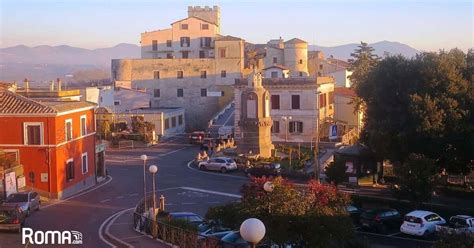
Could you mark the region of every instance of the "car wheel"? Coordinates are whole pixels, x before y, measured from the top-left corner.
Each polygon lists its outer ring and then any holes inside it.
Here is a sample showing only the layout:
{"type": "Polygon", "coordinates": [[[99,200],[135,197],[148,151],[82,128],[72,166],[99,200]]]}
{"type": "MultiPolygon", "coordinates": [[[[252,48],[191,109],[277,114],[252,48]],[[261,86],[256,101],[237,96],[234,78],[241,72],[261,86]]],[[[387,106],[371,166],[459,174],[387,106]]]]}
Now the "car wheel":
{"type": "Polygon", "coordinates": [[[224,167],[222,167],[220,171],[222,172],[220,173],[226,173],[227,171],[228,170],[224,167]]]}
{"type": "Polygon", "coordinates": [[[202,169],[203,171],[207,170],[206,166],[205,165],[202,165],[199,167],[201,171],[202,169]]]}

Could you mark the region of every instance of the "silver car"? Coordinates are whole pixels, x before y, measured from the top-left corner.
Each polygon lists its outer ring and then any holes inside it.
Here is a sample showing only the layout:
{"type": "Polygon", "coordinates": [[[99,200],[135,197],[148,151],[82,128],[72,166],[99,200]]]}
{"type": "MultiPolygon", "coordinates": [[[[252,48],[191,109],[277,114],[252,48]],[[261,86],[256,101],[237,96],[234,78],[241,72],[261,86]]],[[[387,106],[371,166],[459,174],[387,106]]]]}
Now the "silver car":
{"type": "Polygon", "coordinates": [[[208,159],[210,160],[200,162],[198,167],[202,170],[210,170],[219,171],[223,173],[226,173],[227,171],[236,170],[237,168],[236,162],[233,159],[224,157],[215,157],[215,158],[208,159]]]}
{"type": "Polygon", "coordinates": [[[25,191],[27,192],[22,192],[14,193],[10,194],[3,205],[8,206],[19,206],[22,211],[26,213],[27,217],[28,216],[30,215],[30,211],[35,210],[39,210],[40,208],[41,203],[40,198],[37,192],[31,191],[25,191]]]}

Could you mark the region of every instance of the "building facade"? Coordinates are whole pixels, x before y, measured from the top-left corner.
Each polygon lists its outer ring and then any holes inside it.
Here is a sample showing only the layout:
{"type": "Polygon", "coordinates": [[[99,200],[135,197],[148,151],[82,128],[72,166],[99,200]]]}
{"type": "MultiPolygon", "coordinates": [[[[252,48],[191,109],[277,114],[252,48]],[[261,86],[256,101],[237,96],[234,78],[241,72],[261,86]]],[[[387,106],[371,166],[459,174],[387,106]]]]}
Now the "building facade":
{"type": "Polygon", "coordinates": [[[220,34],[220,11],[218,7],[209,8],[189,7],[188,12],[188,17],[171,24],[172,28],[143,33],[141,37],[142,59],[124,59],[112,60],[112,76],[116,86],[120,86],[144,90],[152,95],[151,106],[158,108],[184,108],[186,116],[186,126],[189,131],[205,128],[212,117],[233,100],[232,86],[236,78],[241,78],[244,64],[244,40],[230,36],[224,36],[220,34]]]}
{"type": "Polygon", "coordinates": [[[267,68],[278,65],[283,67],[289,70],[289,76],[293,78],[301,78],[309,76],[308,69],[308,46],[307,42],[297,38],[295,38],[284,42],[282,39],[269,41],[266,46],[266,53],[264,59],[264,67],[267,68]]]}
{"type": "Polygon", "coordinates": [[[96,184],[95,137],[95,122],[94,111],[95,105],[86,102],[70,101],[36,101],[12,92],[0,89],[0,126],[9,132],[0,132],[0,149],[14,151],[17,155],[19,163],[23,165],[26,188],[33,189],[44,196],[53,198],[62,199],[96,184]]]}

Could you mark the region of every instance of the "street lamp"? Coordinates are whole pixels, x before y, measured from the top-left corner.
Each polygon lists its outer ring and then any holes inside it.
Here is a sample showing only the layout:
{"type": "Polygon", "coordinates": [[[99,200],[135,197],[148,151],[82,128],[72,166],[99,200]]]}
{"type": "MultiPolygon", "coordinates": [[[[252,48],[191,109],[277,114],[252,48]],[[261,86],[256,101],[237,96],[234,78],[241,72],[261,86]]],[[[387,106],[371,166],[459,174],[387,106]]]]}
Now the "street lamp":
{"type": "Polygon", "coordinates": [[[285,124],[285,143],[287,143],[288,139],[288,123],[291,119],[292,121],[292,116],[282,116],[281,118],[284,120],[285,124]]]}
{"type": "Polygon", "coordinates": [[[153,181],[153,200],[153,220],[156,220],[156,201],[155,184],[155,180],[156,174],[158,170],[158,167],[156,165],[152,165],[149,167],[149,171],[152,175],[153,181]]]}
{"type": "Polygon", "coordinates": [[[143,180],[144,198],[144,214],[147,210],[147,206],[146,199],[147,201],[146,188],[146,167],[147,155],[144,154],[140,156],[140,158],[143,162],[143,180]]]}
{"type": "Polygon", "coordinates": [[[258,243],[262,240],[265,235],[266,230],[265,226],[261,220],[254,218],[249,218],[242,223],[240,227],[240,234],[244,240],[252,244],[252,248],[255,248],[258,243]]]}

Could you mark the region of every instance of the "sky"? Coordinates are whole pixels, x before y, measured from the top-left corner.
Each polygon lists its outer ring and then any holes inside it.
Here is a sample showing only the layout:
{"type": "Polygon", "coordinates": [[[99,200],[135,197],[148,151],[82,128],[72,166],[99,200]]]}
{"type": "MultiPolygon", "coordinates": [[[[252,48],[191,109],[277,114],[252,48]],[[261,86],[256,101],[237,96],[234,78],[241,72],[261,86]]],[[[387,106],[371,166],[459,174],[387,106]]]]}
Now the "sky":
{"type": "Polygon", "coordinates": [[[35,46],[44,45],[67,45],[91,49],[114,46],[120,43],[139,44],[141,32],[169,28],[171,22],[187,17],[187,5],[218,5],[221,9],[221,33],[240,37],[251,43],[264,43],[269,40],[280,37],[287,39],[297,37],[316,45],[325,46],[334,46],[363,41],[371,43],[384,40],[401,42],[423,51],[436,51],[440,49],[449,49],[457,47],[465,51],[474,47],[474,6],[473,1],[445,0],[422,1],[412,0],[367,0],[363,1],[347,0],[282,1],[278,0],[243,1],[235,0],[207,1],[149,0],[0,0],[1,17],[0,44],[1,48],[19,45],[35,46]]]}

